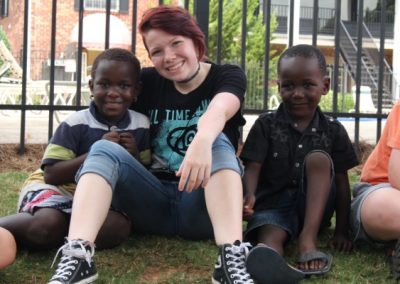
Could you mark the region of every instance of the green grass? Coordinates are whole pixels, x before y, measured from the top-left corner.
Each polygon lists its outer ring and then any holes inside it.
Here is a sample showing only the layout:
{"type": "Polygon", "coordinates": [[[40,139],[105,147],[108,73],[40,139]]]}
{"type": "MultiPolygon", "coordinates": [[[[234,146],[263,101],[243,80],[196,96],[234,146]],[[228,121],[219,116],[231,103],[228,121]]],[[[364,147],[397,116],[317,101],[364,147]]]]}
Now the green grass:
{"type": "MultiPolygon", "coordinates": [[[[168,238],[138,235],[133,234],[131,238],[122,245],[114,249],[96,252],[95,259],[99,272],[99,280],[95,283],[168,283],[172,284],[197,283],[209,283],[213,269],[217,251],[213,241],[205,241],[195,242],[182,240],[178,238],[168,238]]],[[[328,251],[334,256],[332,271],[323,277],[314,277],[301,282],[306,283],[395,283],[390,277],[388,264],[385,258],[385,251],[370,247],[360,247],[349,254],[335,252],[325,248],[326,241],[332,233],[334,229],[329,229],[321,235],[320,242],[321,249],[328,251]]],[[[0,271],[0,283],[45,283],[50,278],[53,271],[50,267],[57,250],[46,252],[33,252],[22,250],[18,252],[16,262],[7,269],[0,271]]],[[[0,216],[14,213],[19,189],[27,175],[23,173],[0,173],[0,216]]],[[[287,258],[290,263],[295,263],[296,251],[293,244],[287,249],[287,258]]],[[[357,180],[352,175],[352,181],[357,180]]]]}

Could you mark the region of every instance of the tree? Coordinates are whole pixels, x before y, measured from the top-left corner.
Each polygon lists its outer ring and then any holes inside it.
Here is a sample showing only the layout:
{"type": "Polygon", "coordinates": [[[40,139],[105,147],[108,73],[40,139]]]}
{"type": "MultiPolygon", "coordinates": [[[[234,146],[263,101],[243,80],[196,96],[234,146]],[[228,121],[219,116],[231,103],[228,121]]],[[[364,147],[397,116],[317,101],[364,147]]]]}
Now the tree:
{"type": "MultiPolygon", "coordinates": [[[[3,42],[6,47],[10,50],[10,44],[6,34],[3,29],[1,25],[0,28],[0,42],[3,42]]],[[[4,60],[2,54],[0,54],[0,69],[3,66],[4,62],[4,60]]],[[[8,71],[4,74],[8,76],[10,72],[11,71],[8,71]]]]}
{"type": "MultiPolygon", "coordinates": [[[[378,0],[377,4],[375,9],[373,10],[366,9],[365,16],[365,21],[367,22],[380,23],[382,22],[380,18],[380,13],[382,5],[382,1],[378,0]]],[[[394,21],[395,4],[395,0],[387,0],[386,3],[386,12],[390,15],[392,15],[387,18],[387,20],[392,21],[394,21]]]]}
{"type": "MultiPolygon", "coordinates": [[[[246,108],[263,109],[264,76],[265,34],[266,28],[262,8],[259,0],[247,0],[247,17],[246,26],[247,30],[246,41],[246,73],[248,81],[246,104],[246,108]]],[[[242,24],[242,6],[243,0],[223,0],[221,59],[222,62],[236,63],[240,62],[242,46],[241,42],[242,24]]],[[[218,14],[218,0],[210,0],[210,7],[209,29],[208,46],[208,55],[211,60],[216,60],[217,50],[218,14]]],[[[269,56],[269,63],[268,78],[276,79],[276,70],[277,56],[276,51],[271,50],[269,56]]],[[[277,20],[275,15],[272,15],[271,20],[270,38],[267,40],[272,41],[272,34],[275,30],[277,26],[277,20]]],[[[270,87],[268,94],[273,93],[270,87]]]]}
{"type": "Polygon", "coordinates": [[[2,26],[0,26],[0,41],[4,41],[3,42],[10,51],[10,44],[6,34],[5,31],[4,31],[2,26]]]}

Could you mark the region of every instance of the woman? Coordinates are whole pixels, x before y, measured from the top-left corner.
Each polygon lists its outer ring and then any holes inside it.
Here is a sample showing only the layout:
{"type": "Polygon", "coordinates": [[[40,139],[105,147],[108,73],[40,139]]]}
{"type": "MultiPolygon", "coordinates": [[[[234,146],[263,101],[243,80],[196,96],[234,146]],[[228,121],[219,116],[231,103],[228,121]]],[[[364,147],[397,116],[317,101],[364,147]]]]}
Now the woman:
{"type": "Polygon", "coordinates": [[[74,283],[86,278],[94,280],[97,274],[92,258],[94,251],[93,243],[111,204],[129,215],[136,231],[168,236],[175,235],[190,239],[202,239],[214,237],[220,247],[218,260],[213,275],[213,283],[253,283],[246,270],[244,262],[249,245],[242,242],[242,192],[241,179],[242,169],[235,154],[239,136],[238,127],[245,123],[240,111],[244,97],[246,82],[245,76],[239,67],[229,65],[219,66],[205,61],[205,47],[204,36],[193,17],[183,7],[159,6],[144,13],[139,29],[150,58],[154,67],[143,70],[141,77],[143,89],[135,108],[150,116],[151,127],[151,146],[153,153],[153,161],[150,169],[146,169],[117,144],[105,141],[94,144],[81,170],[77,175],[77,187],[67,242],[62,248],[63,255],[51,283],[74,283]],[[88,274],[82,276],[81,271],[88,274]]]}

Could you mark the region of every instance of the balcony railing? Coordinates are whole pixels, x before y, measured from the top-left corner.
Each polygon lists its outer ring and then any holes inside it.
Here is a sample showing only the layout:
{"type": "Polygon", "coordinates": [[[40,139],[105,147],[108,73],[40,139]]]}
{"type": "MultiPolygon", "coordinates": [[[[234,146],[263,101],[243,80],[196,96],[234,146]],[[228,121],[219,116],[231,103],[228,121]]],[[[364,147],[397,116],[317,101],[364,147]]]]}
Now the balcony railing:
{"type": "MultiPolygon", "coordinates": [[[[334,35],[334,29],[335,9],[318,7],[318,19],[317,26],[319,34],[334,35]]],[[[365,10],[364,20],[365,24],[368,28],[374,38],[380,38],[380,26],[382,22],[380,11],[373,11],[365,10]]],[[[313,7],[308,7],[304,6],[300,8],[300,34],[310,35],[313,31],[313,7]]],[[[287,33],[288,22],[289,6],[287,5],[271,5],[271,9],[277,17],[278,25],[276,33],[287,33]]],[[[394,17],[394,13],[388,11],[385,21],[386,25],[385,31],[386,30],[385,37],[389,39],[393,39],[394,17]]]]}

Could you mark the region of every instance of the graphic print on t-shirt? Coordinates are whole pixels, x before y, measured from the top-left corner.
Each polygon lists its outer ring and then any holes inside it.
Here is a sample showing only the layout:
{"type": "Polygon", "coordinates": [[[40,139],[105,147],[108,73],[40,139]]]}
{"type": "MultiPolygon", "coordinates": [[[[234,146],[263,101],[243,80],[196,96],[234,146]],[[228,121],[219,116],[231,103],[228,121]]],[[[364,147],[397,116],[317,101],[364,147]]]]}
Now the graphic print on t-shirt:
{"type": "Polygon", "coordinates": [[[209,100],[203,100],[195,112],[189,109],[181,110],[183,109],[177,109],[151,110],[150,115],[151,123],[156,131],[152,140],[152,149],[155,154],[163,159],[172,171],[177,171],[182,161],[188,147],[196,134],[198,121],[200,117],[205,111],[207,108],[209,100]]]}

